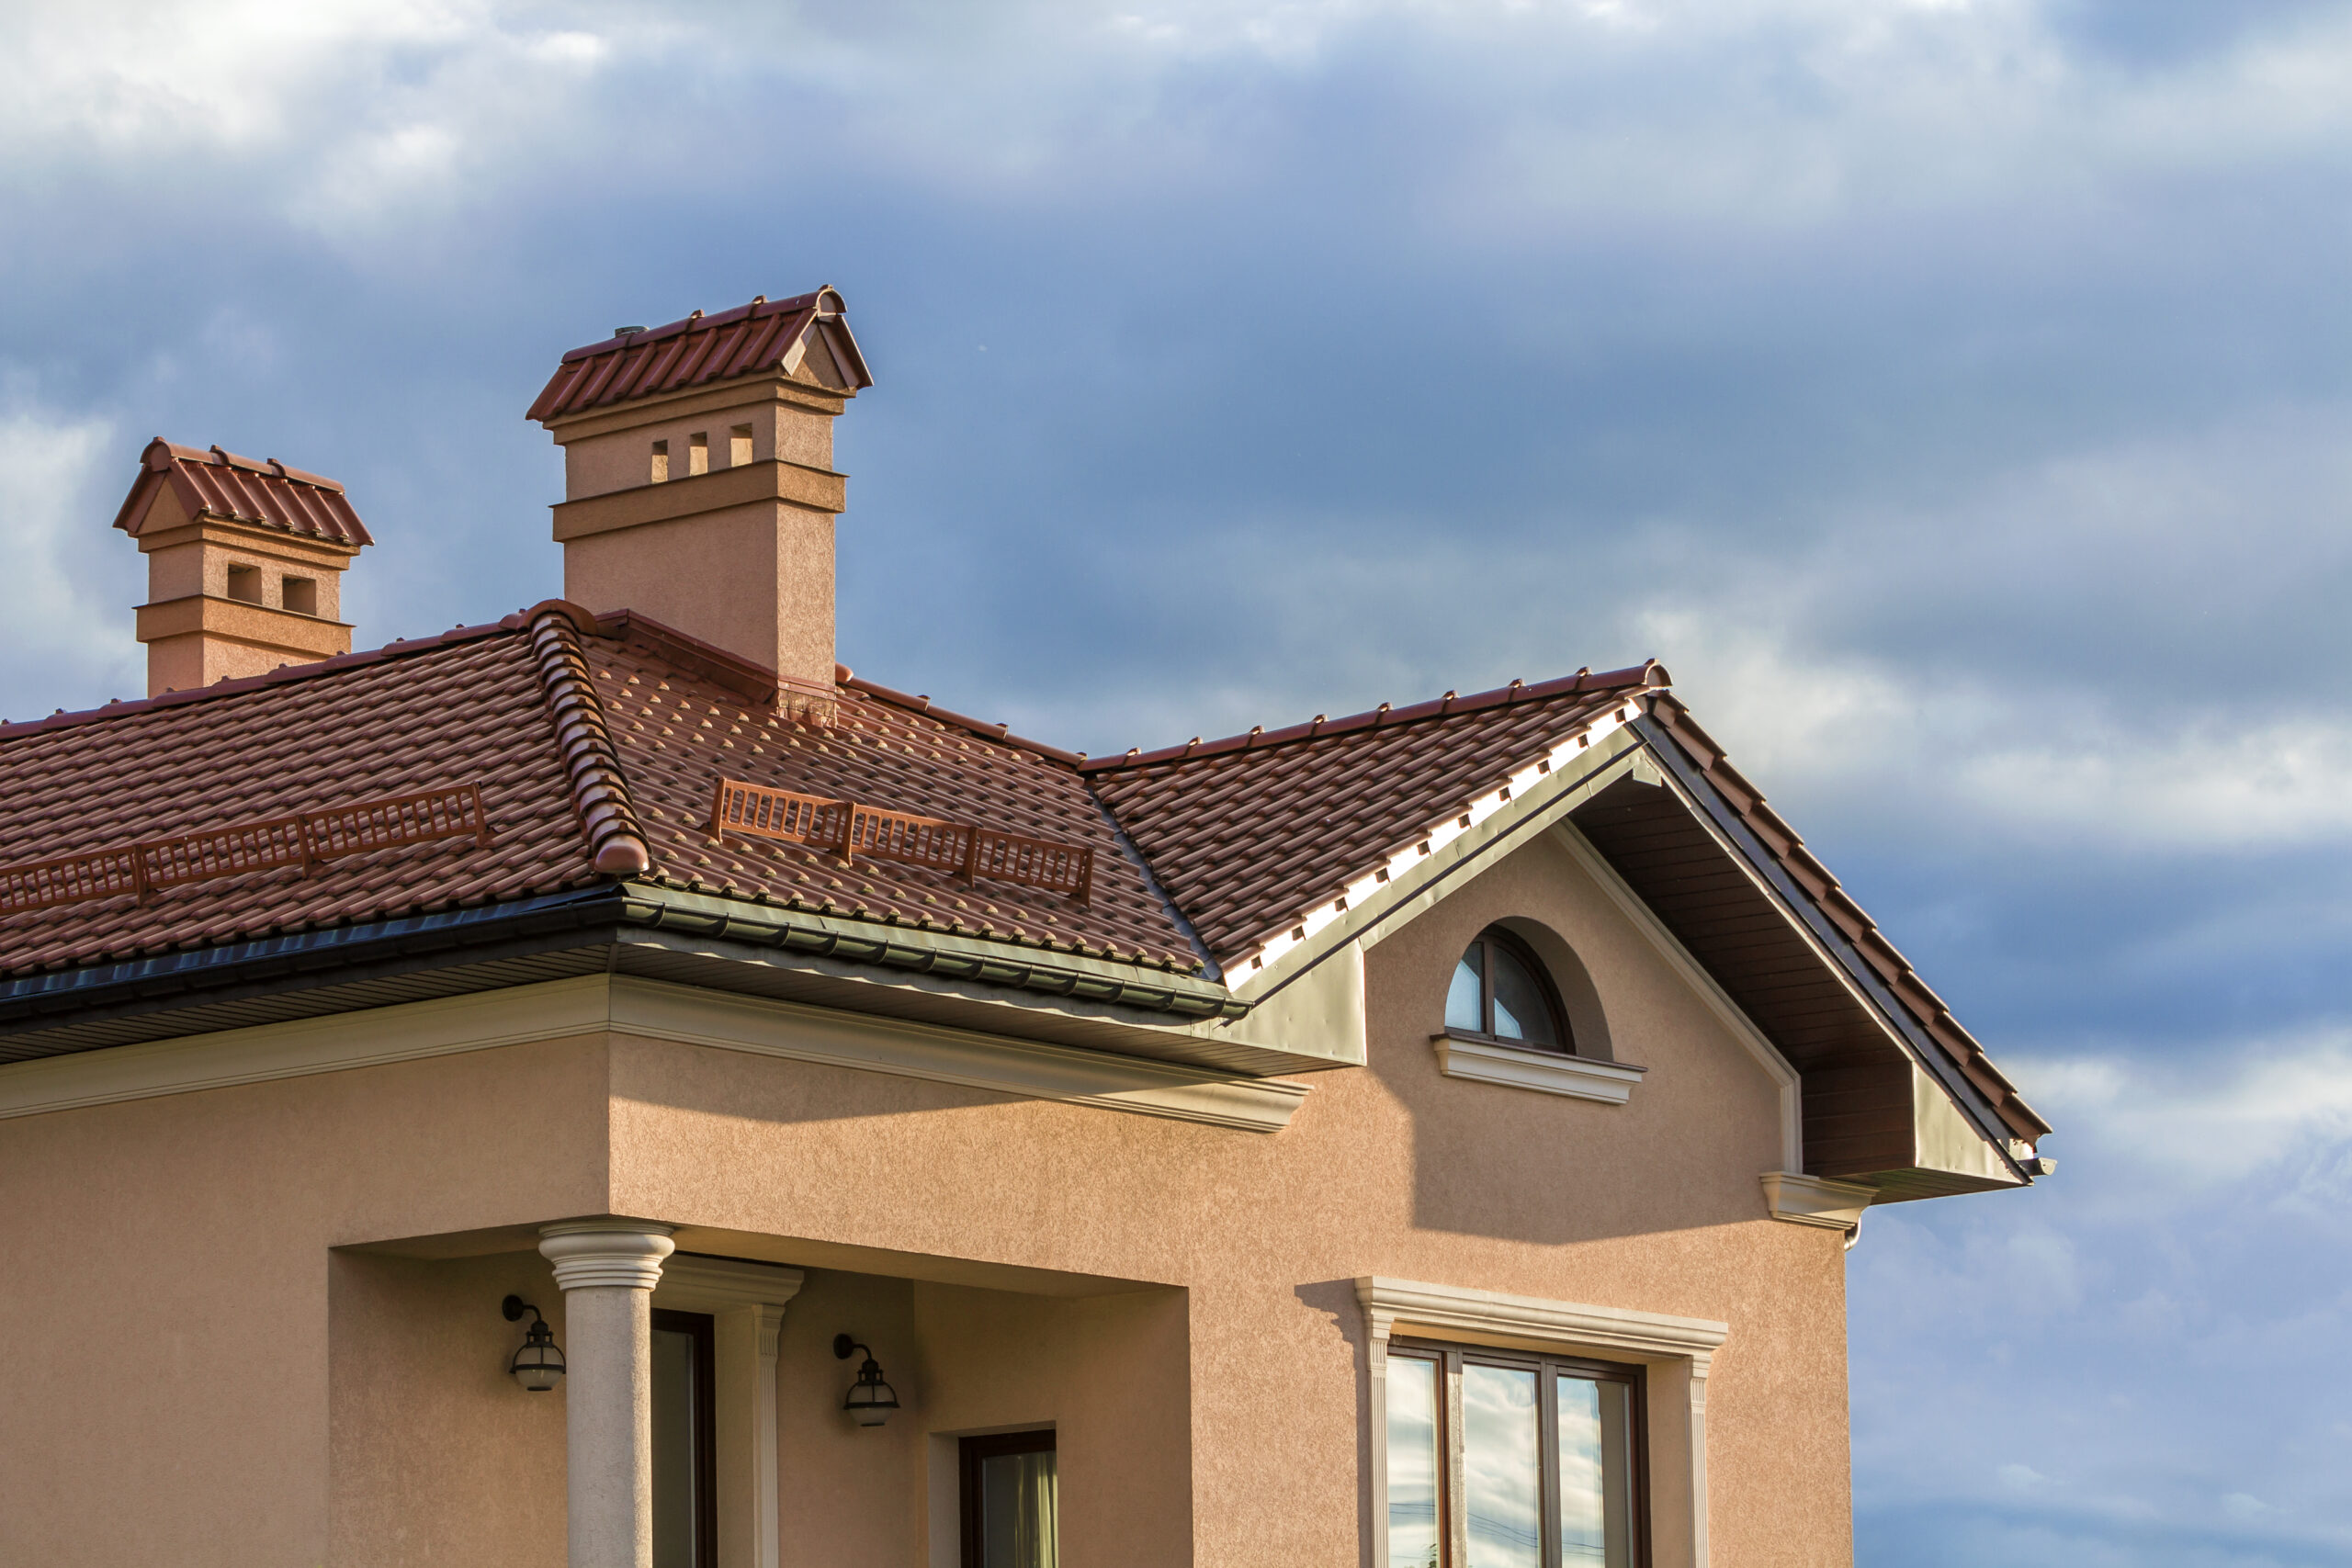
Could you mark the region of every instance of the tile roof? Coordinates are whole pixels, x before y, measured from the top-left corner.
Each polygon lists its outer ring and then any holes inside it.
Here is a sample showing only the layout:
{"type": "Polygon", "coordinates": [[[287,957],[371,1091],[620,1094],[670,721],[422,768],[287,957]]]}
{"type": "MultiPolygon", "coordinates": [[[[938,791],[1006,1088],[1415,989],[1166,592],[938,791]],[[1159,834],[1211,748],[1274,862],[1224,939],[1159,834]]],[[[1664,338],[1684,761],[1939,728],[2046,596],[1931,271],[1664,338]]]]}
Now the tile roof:
{"type": "Polygon", "coordinates": [[[858,387],[871,386],[872,379],[844,321],[845,306],[838,293],[829,288],[771,302],[763,295],[745,305],[707,316],[700,310],[662,327],[620,333],[603,342],[570,350],[525,417],[544,422],[640,398],[780,369],[785,356],[812,321],[826,321],[858,387]]]}
{"type": "Polygon", "coordinates": [[[938,716],[885,688],[851,680],[829,725],[792,715],[684,668],[668,633],[615,620],[621,635],[584,645],[654,862],[650,880],[696,891],[724,891],[789,905],[1193,971],[1199,956],[1117,840],[1076,768],[1027,744],[977,731],[966,720],[938,716]],[[1086,906],[1043,889],[981,879],[971,886],[923,866],[861,859],[848,867],[832,852],[730,834],[714,840],[708,832],[715,784],[721,777],[986,826],[1095,849],[1093,897],[1086,906]]]}
{"type": "Polygon", "coordinates": [[[142,904],[124,896],[0,918],[0,973],[23,973],[294,932],[382,916],[482,904],[596,881],[527,639],[493,626],[183,694],[0,728],[0,839],[13,857],[54,856],[430,787],[479,783],[494,838],[487,849],[464,839],[331,861],[307,876],[293,868],[194,884],[156,893],[142,904]]]}
{"type": "Polygon", "coordinates": [[[1393,708],[1158,751],[1089,761],[1082,771],[1219,963],[1228,965],[1363,877],[1574,733],[1667,677],[1653,662],[1634,669],[1573,677],[1393,708]]]}
{"type": "Polygon", "coordinates": [[[156,490],[168,486],[190,517],[213,517],[355,547],[371,545],[372,537],[337,481],[288,468],[274,458],[260,462],[226,452],[217,445],[206,450],[176,446],[157,437],[142,452],[141,470],[119,513],[114,525],[136,536],[147,514],[149,501],[156,490]]]}
{"type": "Polygon", "coordinates": [[[1277,937],[1582,733],[1640,717],[1681,751],[1801,891],[1851,942],[1896,999],[2023,1136],[2045,1129],[1950,1012],[1670,695],[1656,663],[1394,708],[1150,752],[1087,761],[842,671],[829,717],[776,704],[773,673],[640,618],[551,602],[500,622],[236,682],[0,728],[0,842],[12,861],[42,859],[416,790],[478,784],[494,835],[357,854],[312,871],[273,871],[0,917],[0,976],[552,894],[616,878],[1184,972],[1230,963],[1277,937]],[[720,776],[1092,847],[1096,868],[1091,902],[986,878],[971,885],[927,868],[707,831],[720,776]]]}

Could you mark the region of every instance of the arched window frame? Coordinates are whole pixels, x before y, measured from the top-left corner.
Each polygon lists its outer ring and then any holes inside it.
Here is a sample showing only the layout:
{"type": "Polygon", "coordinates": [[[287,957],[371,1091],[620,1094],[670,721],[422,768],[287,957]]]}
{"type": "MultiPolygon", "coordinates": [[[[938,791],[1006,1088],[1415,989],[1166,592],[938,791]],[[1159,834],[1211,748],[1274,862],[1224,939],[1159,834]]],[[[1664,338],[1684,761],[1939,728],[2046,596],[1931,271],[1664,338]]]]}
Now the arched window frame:
{"type": "MultiPolygon", "coordinates": [[[[1555,979],[1549,968],[1526,941],[1498,922],[1485,927],[1463,951],[1465,956],[1471,948],[1484,946],[1480,967],[1481,1029],[1470,1032],[1448,1023],[1444,1032],[1448,1035],[1525,1049],[1577,1055],[1575,1036],[1555,979]],[[1496,996],[1492,953],[1498,947],[1507,953],[1533,978],[1559,1043],[1549,1045],[1498,1035],[1493,1028],[1496,996]]],[[[1451,987],[1453,971],[1448,970],[1447,984],[1451,987]]]]}

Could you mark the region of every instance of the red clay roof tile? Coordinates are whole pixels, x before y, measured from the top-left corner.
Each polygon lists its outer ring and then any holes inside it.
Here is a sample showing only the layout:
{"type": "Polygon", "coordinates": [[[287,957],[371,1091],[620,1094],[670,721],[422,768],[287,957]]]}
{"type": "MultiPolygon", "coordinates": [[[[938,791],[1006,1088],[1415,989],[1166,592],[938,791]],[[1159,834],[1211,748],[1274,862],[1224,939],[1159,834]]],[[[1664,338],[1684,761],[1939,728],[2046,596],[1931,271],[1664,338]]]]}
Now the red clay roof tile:
{"type": "Polygon", "coordinates": [[[748,304],[710,315],[701,311],[658,328],[631,332],[569,351],[525,417],[544,422],[644,397],[778,370],[786,355],[811,322],[823,320],[832,327],[831,340],[849,360],[846,367],[858,388],[873,381],[844,321],[845,307],[838,292],[827,288],[773,302],[762,295],[748,304]]]}
{"type": "Polygon", "coordinates": [[[142,469],[119,512],[115,526],[135,535],[147,509],[147,499],[158,487],[170,487],[190,517],[214,517],[360,547],[374,542],[336,480],[290,468],[273,458],[259,462],[226,452],[216,445],[208,450],[175,446],[158,437],[142,452],[142,469]]]}

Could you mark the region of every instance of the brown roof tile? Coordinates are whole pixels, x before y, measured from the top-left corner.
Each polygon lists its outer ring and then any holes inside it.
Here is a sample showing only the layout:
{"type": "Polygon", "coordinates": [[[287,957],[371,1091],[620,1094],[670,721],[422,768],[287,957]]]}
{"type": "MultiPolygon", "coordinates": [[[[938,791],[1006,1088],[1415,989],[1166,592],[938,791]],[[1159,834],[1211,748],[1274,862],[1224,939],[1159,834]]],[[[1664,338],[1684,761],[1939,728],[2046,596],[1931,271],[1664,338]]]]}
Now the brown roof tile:
{"type": "Polygon", "coordinates": [[[754,701],[667,656],[668,635],[640,626],[583,645],[654,864],[650,880],[687,888],[736,893],[813,909],[1193,970],[1199,956],[1116,840],[1072,762],[933,714],[870,682],[853,682],[843,690],[831,723],[821,724],[754,701]],[[922,866],[865,859],[846,866],[838,855],[789,843],[708,832],[715,786],[721,776],[1094,848],[1094,889],[1088,904],[1043,889],[982,879],[971,885],[922,866]]]}
{"type": "Polygon", "coordinates": [[[871,378],[842,317],[846,310],[838,293],[828,288],[773,302],[762,295],[748,304],[711,315],[699,311],[662,327],[632,332],[569,351],[525,417],[543,422],[637,399],[779,369],[784,356],[810,323],[822,318],[833,325],[832,342],[844,352],[858,387],[871,386],[871,378]]]}
{"type": "Polygon", "coordinates": [[[0,918],[0,974],[62,967],[555,891],[596,881],[528,640],[516,626],[487,627],[187,694],[0,728],[0,837],[9,859],[54,856],[441,785],[479,784],[495,840],[485,849],[463,839],[331,861],[306,876],[297,870],[264,872],[163,890],[142,904],[124,896],[0,918]]]}
{"type": "Polygon", "coordinates": [[[134,534],[147,511],[147,499],[158,487],[170,487],[190,517],[214,517],[360,547],[374,542],[337,481],[286,467],[274,458],[260,462],[226,452],[217,445],[206,450],[176,446],[157,438],[142,452],[142,468],[119,513],[114,525],[134,534]]]}
{"type": "Polygon", "coordinates": [[[1665,672],[1653,664],[1599,675],[1585,671],[1561,680],[1392,708],[1154,751],[1087,761],[1084,773],[1219,964],[1230,964],[1373,870],[1394,852],[1503,783],[1512,772],[1648,685],[1664,683],[1665,672]]]}

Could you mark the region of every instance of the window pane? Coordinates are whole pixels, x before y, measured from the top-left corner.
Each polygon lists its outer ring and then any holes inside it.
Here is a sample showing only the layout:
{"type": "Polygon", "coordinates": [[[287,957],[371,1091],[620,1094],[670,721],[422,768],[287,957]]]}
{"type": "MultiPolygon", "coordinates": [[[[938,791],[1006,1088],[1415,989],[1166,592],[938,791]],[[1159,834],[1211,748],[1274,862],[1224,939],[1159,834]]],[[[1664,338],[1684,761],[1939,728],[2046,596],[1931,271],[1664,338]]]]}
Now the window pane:
{"type": "Polygon", "coordinates": [[[1437,1419],[1438,1368],[1434,1360],[1392,1355],[1387,1363],[1387,1439],[1389,1547],[1387,1568],[1437,1568],[1439,1554],[1437,1419]]]}
{"type": "Polygon", "coordinates": [[[980,1461],[982,1568],[1057,1568],[1057,1455],[1053,1450],[989,1456],[980,1461]]]}
{"type": "Polygon", "coordinates": [[[1555,1048],[1561,1044],[1545,998],[1537,980],[1521,962],[1498,942],[1489,947],[1495,998],[1495,1035],[1555,1048]]]}
{"type": "Polygon", "coordinates": [[[1446,1028],[1485,1032],[1482,963],[1485,949],[1483,942],[1474,942],[1458,962],[1448,992],[1445,1014],[1446,1028]]]}
{"type": "Polygon", "coordinates": [[[1623,1383],[1596,1382],[1562,1373],[1556,1380],[1561,1561],[1563,1568],[1630,1568],[1630,1468],[1628,1389],[1623,1383]]]}
{"type": "Polygon", "coordinates": [[[651,1334],[651,1427],[653,1562],[656,1568],[696,1568],[696,1540],[695,1368],[695,1342],[692,1334],[655,1328],[651,1334]]]}
{"type": "Polygon", "coordinates": [[[1469,1568],[1541,1568],[1541,1459],[1535,1372],[1531,1370],[1469,1365],[1463,1367],[1463,1445],[1469,1568]]]}

